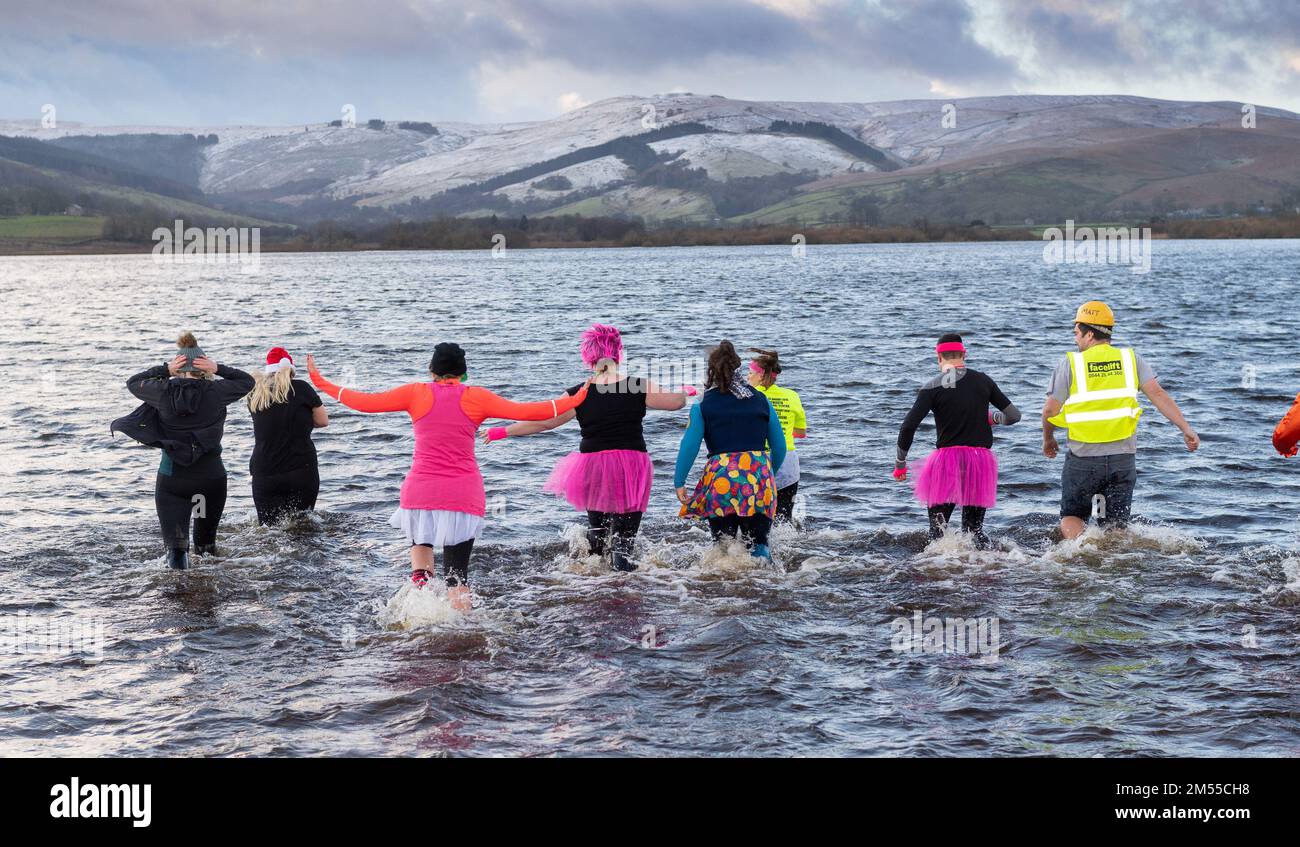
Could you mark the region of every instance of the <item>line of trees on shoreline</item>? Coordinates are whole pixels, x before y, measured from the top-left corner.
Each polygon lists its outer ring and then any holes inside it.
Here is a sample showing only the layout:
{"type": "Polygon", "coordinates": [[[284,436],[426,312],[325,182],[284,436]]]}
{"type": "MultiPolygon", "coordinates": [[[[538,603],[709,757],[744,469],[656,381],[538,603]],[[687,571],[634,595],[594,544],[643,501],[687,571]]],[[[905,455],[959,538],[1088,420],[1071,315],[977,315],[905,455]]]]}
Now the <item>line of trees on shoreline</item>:
{"type": "MultiPolygon", "coordinates": [[[[263,227],[261,242],[263,251],[298,251],[490,249],[503,238],[506,250],[553,247],[745,246],[754,245],[1006,241],[1041,240],[1040,228],[988,227],[979,222],[964,225],[917,220],[908,225],[843,224],[808,226],[793,224],[699,226],[686,223],[669,223],[650,228],[641,220],[609,217],[555,216],[502,220],[495,215],[477,218],[446,217],[425,221],[359,225],[327,221],[303,228],[263,227]]],[[[1300,238],[1300,215],[1164,221],[1158,219],[1134,225],[1151,228],[1154,237],[1197,239],[1226,238],[1300,238]]],[[[160,210],[120,210],[106,218],[102,238],[81,245],[87,252],[106,245],[151,247],[153,231],[160,226],[172,229],[175,217],[160,210]]],[[[185,226],[223,226],[220,220],[186,219],[185,226]]]]}
{"type": "MultiPolygon", "coordinates": [[[[671,223],[651,228],[638,220],[603,217],[559,216],[503,221],[494,216],[486,218],[443,218],[427,221],[359,227],[327,222],[303,229],[286,238],[269,240],[270,249],[294,250],[409,249],[490,249],[496,236],[504,236],[506,248],[574,247],[729,246],[819,244],[941,242],[1041,241],[1040,228],[990,227],[978,221],[964,225],[917,220],[908,225],[890,226],[855,224],[804,226],[793,224],[707,226],[671,223]]],[[[1197,239],[1228,238],[1300,238],[1300,216],[1198,220],[1150,221],[1133,225],[1151,228],[1154,237],[1197,239]]]]}

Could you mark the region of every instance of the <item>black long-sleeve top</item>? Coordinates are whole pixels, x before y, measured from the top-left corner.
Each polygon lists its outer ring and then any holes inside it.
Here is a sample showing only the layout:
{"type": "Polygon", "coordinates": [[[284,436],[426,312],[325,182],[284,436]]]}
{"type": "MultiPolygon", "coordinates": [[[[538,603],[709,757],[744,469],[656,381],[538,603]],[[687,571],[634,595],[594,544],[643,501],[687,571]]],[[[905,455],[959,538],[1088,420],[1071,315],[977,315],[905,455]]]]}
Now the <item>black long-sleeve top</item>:
{"type": "Polygon", "coordinates": [[[983,373],[969,368],[957,368],[949,372],[955,375],[947,378],[941,374],[922,386],[900,429],[897,445],[897,461],[904,462],[912,444],[916,429],[929,413],[934,412],[937,431],[937,447],[964,446],[992,448],[992,432],[989,420],[989,406],[993,406],[1000,411],[999,423],[1012,424],[1020,420],[1021,414],[990,377],[983,373]]]}

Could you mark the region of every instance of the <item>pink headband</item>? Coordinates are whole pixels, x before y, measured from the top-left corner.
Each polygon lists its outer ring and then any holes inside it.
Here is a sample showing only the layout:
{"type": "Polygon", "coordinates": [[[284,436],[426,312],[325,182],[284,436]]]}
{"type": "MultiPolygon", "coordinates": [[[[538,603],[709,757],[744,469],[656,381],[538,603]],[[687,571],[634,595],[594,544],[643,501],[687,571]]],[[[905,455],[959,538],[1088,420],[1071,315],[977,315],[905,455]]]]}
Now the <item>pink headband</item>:
{"type": "Polygon", "coordinates": [[[967,351],[962,342],[947,342],[936,345],[936,352],[940,354],[948,352],[960,352],[964,354],[967,351]]]}
{"type": "Polygon", "coordinates": [[[765,369],[757,361],[751,360],[749,368],[751,372],[760,374],[765,373],[765,369]]]}

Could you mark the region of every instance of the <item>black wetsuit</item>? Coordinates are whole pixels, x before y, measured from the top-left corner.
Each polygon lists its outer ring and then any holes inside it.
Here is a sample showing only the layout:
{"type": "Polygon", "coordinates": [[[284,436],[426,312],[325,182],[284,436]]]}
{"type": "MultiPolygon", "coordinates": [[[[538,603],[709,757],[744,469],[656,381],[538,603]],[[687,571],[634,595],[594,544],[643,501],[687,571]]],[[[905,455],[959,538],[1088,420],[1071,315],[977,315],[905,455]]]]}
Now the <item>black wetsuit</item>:
{"type": "MultiPolygon", "coordinates": [[[[581,430],[580,453],[591,453],[613,450],[647,451],[643,433],[643,422],[647,409],[647,385],[645,380],[629,377],[614,383],[592,383],[584,402],[574,411],[581,430]]],[[[643,516],[642,512],[609,513],[588,510],[589,525],[588,540],[593,553],[604,556],[608,548],[614,568],[620,570],[635,570],[636,566],[630,558],[643,516]]],[[[583,387],[579,384],[566,390],[572,396],[583,387]]]]}
{"type": "Polygon", "coordinates": [[[284,403],[275,404],[251,414],[254,430],[255,445],[250,461],[253,497],[260,523],[264,525],[276,522],[287,513],[315,509],[320,483],[316,450],[312,438],[314,409],[323,405],[319,395],[311,385],[295,378],[291,383],[291,392],[284,403]]]}
{"type": "Polygon", "coordinates": [[[110,428],[163,451],[155,483],[155,503],[163,539],[174,567],[185,567],[192,518],[194,547],[201,553],[214,552],[217,528],[224,510],[227,488],[227,473],[220,454],[227,406],[245,396],[254,386],[253,378],[243,371],[220,364],[216,380],[170,377],[166,366],[153,367],[130,378],[126,385],[133,395],[145,402],[131,414],[114,422],[110,428]]]}

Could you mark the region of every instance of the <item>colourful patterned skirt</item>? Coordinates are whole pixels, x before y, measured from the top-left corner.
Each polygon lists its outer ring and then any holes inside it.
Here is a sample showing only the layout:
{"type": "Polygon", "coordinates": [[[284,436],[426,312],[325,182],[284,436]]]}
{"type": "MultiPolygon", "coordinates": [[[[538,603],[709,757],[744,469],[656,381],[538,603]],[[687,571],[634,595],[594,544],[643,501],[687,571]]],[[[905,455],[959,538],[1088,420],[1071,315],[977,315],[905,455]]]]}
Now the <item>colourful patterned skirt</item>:
{"type": "Polygon", "coordinates": [[[747,517],[761,514],[774,519],[776,508],[776,490],[770,463],[770,454],[766,451],[744,451],[718,454],[710,456],[692,497],[680,510],[680,516],[701,518],[734,516],[747,517]]]}

